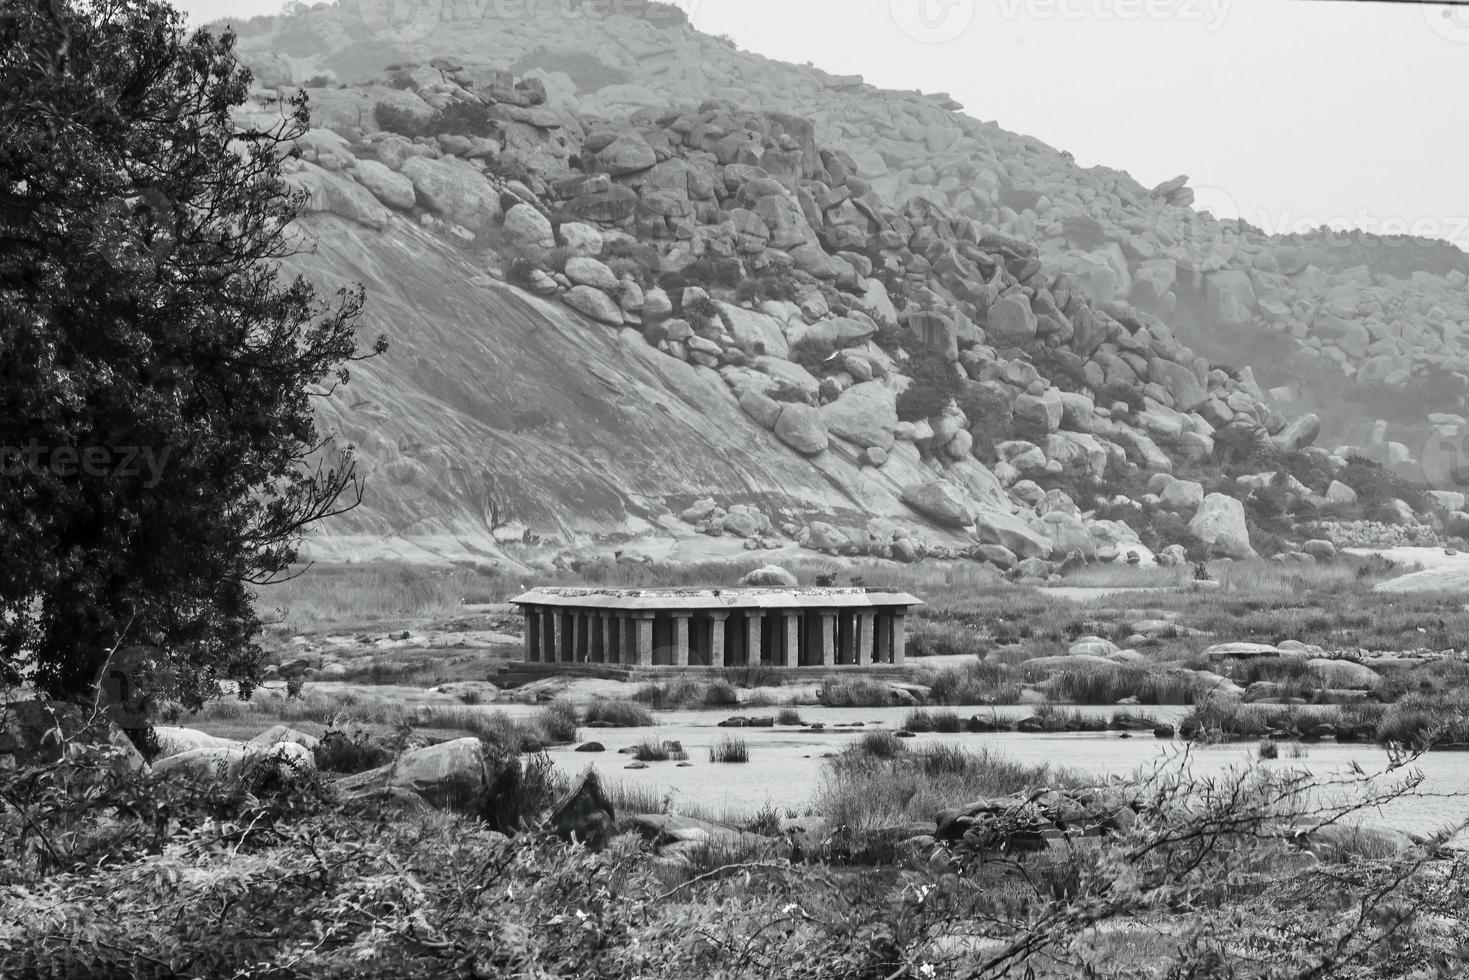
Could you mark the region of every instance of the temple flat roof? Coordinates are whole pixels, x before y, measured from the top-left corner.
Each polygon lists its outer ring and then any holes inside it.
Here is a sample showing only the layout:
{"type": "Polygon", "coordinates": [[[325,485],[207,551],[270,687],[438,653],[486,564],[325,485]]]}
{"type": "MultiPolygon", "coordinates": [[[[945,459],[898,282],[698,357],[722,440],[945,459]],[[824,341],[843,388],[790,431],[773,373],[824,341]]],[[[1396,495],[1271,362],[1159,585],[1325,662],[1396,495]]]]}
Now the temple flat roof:
{"type": "Polygon", "coordinates": [[[848,587],[663,589],[610,589],[546,587],[533,589],[509,601],[519,605],[567,606],[629,610],[665,610],[823,608],[866,608],[922,605],[922,601],[907,593],[895,590],[848,587]]]}

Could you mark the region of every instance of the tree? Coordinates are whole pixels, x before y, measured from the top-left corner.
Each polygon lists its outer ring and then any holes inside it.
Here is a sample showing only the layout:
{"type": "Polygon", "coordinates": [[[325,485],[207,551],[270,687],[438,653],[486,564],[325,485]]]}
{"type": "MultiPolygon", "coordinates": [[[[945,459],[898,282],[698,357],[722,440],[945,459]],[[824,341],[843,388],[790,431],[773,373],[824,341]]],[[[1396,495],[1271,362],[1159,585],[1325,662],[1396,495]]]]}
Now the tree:
{"type": "Polygon", "coordinates": [[[311,404],[350,379],[346,363],[359,357],[353,326],[362,304],[361,287],[324,300],[307,281],[286,277],[278,261],[298,250],[290,227],[305,199],[284,182],[283,158],[309,119],[304,92],[280,106],[280,124],[268,130],[236,128],[230,111],[246,99],[251,75],[233,57],[233,34],[185,33],[180,14],[159,0],[0,0],[0,556],[0,680],[28,678],[48,697],[85,700],[114,650],[136,644],[150,650],[141,675],[172,678],[167,693],[193,706],[217,690],[217,677],[236,676],[248,690],[259,674],[253,586],[279,578],[295,560],[303,529],[361,500],[349,450],[338,454],[316,427],[311,404]]]}

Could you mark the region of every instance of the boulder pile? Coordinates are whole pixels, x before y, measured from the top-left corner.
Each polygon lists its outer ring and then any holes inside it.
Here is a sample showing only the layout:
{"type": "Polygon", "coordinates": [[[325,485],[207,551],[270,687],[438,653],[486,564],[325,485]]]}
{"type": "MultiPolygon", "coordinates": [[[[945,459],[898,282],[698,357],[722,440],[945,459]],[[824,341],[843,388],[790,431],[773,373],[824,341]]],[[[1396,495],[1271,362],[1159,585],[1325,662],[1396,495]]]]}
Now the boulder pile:
{"type": "MultiPolygon", "coordinates": [[[[1098,500],[1050,500],[1041,485],[1173,471],[1230,452],[1305,452],[1334,474],[1351,448],[1402,465],[1413,455],[1386,425],[1334,454],[1312,448],[1327,427],[1317,414],[1289,418],[1281,409],[1310,404],[1310,391],[1260,388],[1250,367],[1209,363],[1202,350],[1238,349],[1252,332],[1286,338],[1344,381],[1402,389],[1424,371],[1452,372],[1469,365],[1459,344],[1469,305],[1462,271],[1394,278],[1362,267],[1328,271],[1313,248],[1282,245],[1244,226],[1194,211],[1186,176],[1147,189],[1120,171],[1078,168],[1068,155],[963,114],[948,96],[879,91],[859,78],[766,61],[677,25],[619,16],[520,22],[443,23],[379,81],[312,93],[316,124],[290,166],[315,207],[378,232],[409,220],[484,254],[504,278],[607,329],[635,330],[660,353],[718,377],[743,413],[815,468],[833,455],[867,465],[912,515],[902,535],[849,520],[784,531],[780,517],[741,503],[700,500],[683,518],[702,533],[739,536],[752,551],[792,536],[813,550],[912,559],[962,555],[1042,577],[1066,560],[1159,561],[1124,521],[1097,521],[1098,500]],[[926,540],[924,526],[974,536],[968,551],[926,540]],[[605,66],[599,83],[572,64],[605,66]]],[[[1267,485],[1210,493],[1184,478],[1129,504],[1181,515],[1194,544],[1222,557],[1254,555],[1238,500],[1267,485]]],[[[351,59],[354,14],[325,7],[301,15],[322,43],[314,64],[278,61],[263,30],[241,48],[276,85],[351,59]]],[[[1288,485],[1289,495],[1317,511],[1343,502],[1349,487],[1288,485]]],[[[1441,433],[1457,433],[1464,419],[1440,412],[1428,420],[1441,433]]]]}

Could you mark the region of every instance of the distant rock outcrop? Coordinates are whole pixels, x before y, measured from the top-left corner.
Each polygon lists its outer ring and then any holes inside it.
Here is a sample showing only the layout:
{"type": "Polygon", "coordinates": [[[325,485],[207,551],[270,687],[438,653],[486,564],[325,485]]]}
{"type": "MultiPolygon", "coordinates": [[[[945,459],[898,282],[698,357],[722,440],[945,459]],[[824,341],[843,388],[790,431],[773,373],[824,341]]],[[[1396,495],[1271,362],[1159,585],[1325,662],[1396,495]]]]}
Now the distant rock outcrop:
{"type": "MultiPolygon", "coordinates": [[[[1438,393],[1469,390],[1469,281],[1454,261],[1396,276],[1337,262],[1309,242],[1283,242],[1193,209],[1186,176],[1146,189],[1121,171],[1077,167],[1065,154],[962,114],[948,97],[880,91],[858,79],[761,59],[684,27],[620,16],[520,20],[448,7],[421,37],[384,36],[348,8],[320,6],[291,18],[319,49],[286,60],[274,54],[285,22],[262,22],[241,37],[241,57],[259,67],[260,91],[334,73],[349,84],[312,90],[313,128],[286,169],[307,192],[318,253],[293,259],[294,268],[332,283],[368,280],[370,325],[395,334],[391,357],[354,368],[354,407],[323,410],[362,449],[375,492],[314,546],[327,556],[508,557],[495,535],[509,533],[563,543],[701,533],[749,551],[795,542],[829,553],[970,558],[1040,574],[1051,561],[1177,559],[1174,543],[1143,524],[1186,516],[1198,550],[1253,556],[1244,501],[1285,489],[1293,513],[1338,515],[1357,506],[1343,476],[1347,455],[1314,448],[1358,425],[1348,410],[1302,414],[1347,382],[1398,393],[1427,376],[1438,393]],[[1243,466],[1274,451],[1314,482],[1248,482],[1243,466]],[[486,527],[485,486],[515,503],[516,526],[486,527]],[[1070,507],[1031,491],[1064,484],[1070,507]],[[1254,365],[1238,360],[1254,343],[1268,344],[1254,365]],[[1321,381],[1281,382],[1283,367],[1321,381]],[[1149,494],[1150,475],[1181,477],[1149,494]],[[691,520],[691,500],[715,505],[691,520]]],[[[1355,448],[1402,470],[1413,452],[1384,421],[1355,448]]],[[[1414,432],[1456,433],[1468,422],[1450,411],[1408,420],[1414,432]]],[[[270,112],[264,102],[244,113],[258,125],[270,112]]]]}

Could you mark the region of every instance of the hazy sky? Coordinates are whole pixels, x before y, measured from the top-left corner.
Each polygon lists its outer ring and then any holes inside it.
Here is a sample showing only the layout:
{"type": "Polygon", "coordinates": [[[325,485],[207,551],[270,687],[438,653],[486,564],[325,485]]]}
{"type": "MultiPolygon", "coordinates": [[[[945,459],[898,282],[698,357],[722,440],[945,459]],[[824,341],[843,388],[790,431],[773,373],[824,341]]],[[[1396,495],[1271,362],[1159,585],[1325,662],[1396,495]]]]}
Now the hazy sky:
{"type": "MultiPolygon", "coordinates": [[[[1281,0],[678,0],[702,31],[731,35],[743,49],[840,73],[859,73],[885,87],[950,92],[974,115],[1072,152],[1080,164],[1117,166],[1148,186],[1186,172],[1202,206],[1275,232],[1342,224],[1382,233],[1415,233],[1450,239],[1469,249],[1469,6],[1281,0]]],[[[283,0],[174,0],[196,20],[279,12],[283,0]]]]}

